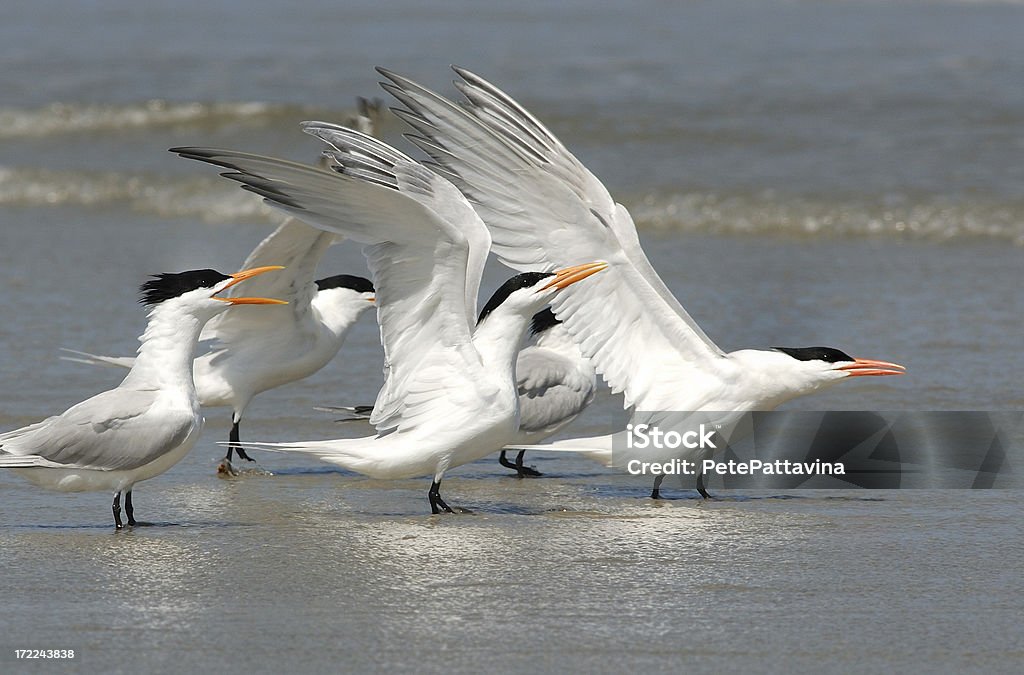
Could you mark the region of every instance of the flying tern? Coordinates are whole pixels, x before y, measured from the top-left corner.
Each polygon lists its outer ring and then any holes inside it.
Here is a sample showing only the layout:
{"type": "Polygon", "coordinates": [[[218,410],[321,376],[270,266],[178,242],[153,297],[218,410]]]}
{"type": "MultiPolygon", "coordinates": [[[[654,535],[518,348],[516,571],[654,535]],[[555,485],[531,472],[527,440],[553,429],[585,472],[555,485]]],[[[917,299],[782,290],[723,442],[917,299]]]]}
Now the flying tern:
{"type": "Polygon", "coordinates": [[[148,324],[130,372],[116,388],[91,397],[62,413],[26,427],[0,435],[0,468],[11,469],[39,487],[66,492],[112,490],[115,494],[112,507],[116,528],[123,528],[120,500],[123,493],[127,525],[135,525],[131,491],[136,483],[160,475],[183,458],[194,445],[204,424],[193,380],[192,364],[199,334],[208,320],[234,306],[285,304],[282,300],[259,297],[219,297],[220,293],[251,277],[282,268],[278,266],[264,266],[228,275],[209,269],[159,275],[143,284],[141,302],[149,307],[148,324]]]}
{"type": "MultiPolygon", "coordinates": [[[[202,406],[231,407],[232,417],[227,454],[220,467],[221,472],[232,473],[231,458],[234,451],[242,459],[252,461],[240,442],[240,423],[249,403],[257,394],[307,377],[317,372],[335,357],[358,318],[374,305],[373,283],[362,277],[344,274],[314,280],[317,266],[329,247],[338,240],[337,235],[311,226],[295,218],[289,218],[257,246],[245,260],[244,269],[274,264],[285,265],[285,271],[249,282],[247,289],[257,294],[284,299],[288,306],[254,308],[243,304],[232,307],[211,320],[201,332],[200,341],[208,347],[194,361],[194,378],[202,406]]],[[[103,356],[74,351],[76,361],[131,367],[135,358],[103,356]]]]}
{"type": "MultiPolygon", "coordinates": [[[[608,262],[608,270],[590,283],[571,288],[551,301],[554,312],[615,393],[624,393],[624,405],[637,411],[726,411],[769,410],[787,401],[853,377],[903,374],[904,367],[890,362],[855,358],[833,347],[746,349],[727,353],[720,349],[688,314],[654,270],[643,251],[634,224],[626,208],[616,203],[602,183],[535,117],[504,92],[472,72],[456,67],[456,86],[465,98],[459,105],[406,78],[383,69],[377,69],[388,81],[381,85],[405,107],[393,111],[416,131],[407,137],[431,158],[433,169],[456,185],[473,205],[492,235],[492,250],[503,263],[516,270],[553,270],[569,261],[600,259],[608,262]]],[[[572,439],[552,444],[564,448],[593,448],[604,454],[611,448],[613,435],[589,439],[572,439]]],[[[652,497],[660,496],[656,485],[652,497]]]]}
{"type": "Polygon", "coordinates": [[[482,271],[491,244],[487,229],[461,193],[445,179],[377,139],[342,127],[316,122],[303,124],[304,130],[326,142],[334,174],[283,160],[227,150],[176,147],[172,152],[229,169],[224,175],[265,198],[272,205],[317,226],[366,244],[364,250],[377,293],[377,310],[385,356],[385,382],[370,417],[379,434],[371,437],[275,444],[273,448],[303,452],[375,478],[394,479],[433,475],[428,497],[432,512],[452,511],[439,494],[445,470],[479,459],[505,444],[518,428],[519,411],[514,362],[531,316],[565,288],[606,268],[604,262],[571,265],[557,271],[518,273],[501,286],[477,315],[476,304],[482,271]]]}

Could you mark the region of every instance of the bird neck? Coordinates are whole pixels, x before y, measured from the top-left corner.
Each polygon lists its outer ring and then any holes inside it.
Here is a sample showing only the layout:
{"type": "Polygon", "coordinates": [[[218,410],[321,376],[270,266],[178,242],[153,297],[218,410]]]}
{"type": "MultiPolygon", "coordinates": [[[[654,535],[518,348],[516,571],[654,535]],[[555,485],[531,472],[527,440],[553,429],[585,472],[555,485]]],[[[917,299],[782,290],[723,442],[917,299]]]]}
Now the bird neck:
{"type": "Polygon", "coordinates": [[[312,298],[311,305],[321,324],[336,336],[343,337],[356,321],[365,311],[374,308],[373,304],[364,300],[345,302],[339,302],[337,298],[331,299],[328,292],[321,292],[312,298]]]}
{"type": "Polygon", "coordinates": [[[186,311],[172,299],[155,307],[149,314],[147,327],[140,339],[140,344],[134,364],[124,382],[136,385],[162,387],[176,387],[194,390],[193,365],[197,343],[202,327],[210,317],[197,315],[194,311],[186,311]]]}
{"type": "Polygon", "coordinates": [[[742,378],[743,386],[733,387],[747,402],[757,402],[753,409],[770,410],[790,400],[813,393],[840,380],[834,373],[794,359],[779,352],[764,350],[741,350],[729,354],[731,360],[739,366],[738,376],[742,378]]]}
{"type": "Polygon", "coordinates": [[[495,370],[507,371],[513,384],[515,380],[515,368],[516,360],[529,325],[529,317],[516,312],[503,311],[499,308],[486,317],[484,321],[478,325],[473,336],[473,341],[485,364],[495,370]]]}

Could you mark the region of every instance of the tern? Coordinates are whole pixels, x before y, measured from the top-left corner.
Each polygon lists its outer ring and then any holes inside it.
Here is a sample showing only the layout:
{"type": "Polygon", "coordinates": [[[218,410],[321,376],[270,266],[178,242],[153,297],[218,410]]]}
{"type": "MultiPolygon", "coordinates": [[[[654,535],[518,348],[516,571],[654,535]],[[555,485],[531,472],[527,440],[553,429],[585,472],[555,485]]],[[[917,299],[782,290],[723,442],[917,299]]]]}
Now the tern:
{"type": "Polygon", "coordinates": [[[135,524],[131,493],[135,484],[161,474],[182,459],[195,444],[204,423],[193,379],[192,363],[199,335],[207,321],[230,307],[242,305],[266,305],[285,304],[282,300],[259,297],[217,297],[221,293],[242,281],[282,267],[266,266],[226,275],[210,269],[158,275],[142,285],[141,303],[151,308],[135,361],[125,379],[115,388],[85,400],[62,413],[26,427],[0,435],[0,468],[9,468],[39,487],[65,492],[114,490],[113,512],[116,528],[123,528],[120,501],[123,493],[128,526],[135,524]]]}
{"type": "MultiPolygon", "coordinates": [[[[549,308],[545,308],[533,316],[530,323],[530,333],[534,341],[519,352],[516,362],[516,380],[520,414],[519,428],[509,445],[534,444],[556,433],[571,422],[593,401],[596,388],[596,374],[592,365],[582,354],[549,308]]],[[[346,415],[336,421],[340,423],[369,420],[374,406],[359,405],[355,406],[315,406],[317,410],[346,415]]],[[[541,476],[540,472],[523,464],[524,450],[520,450],[514,462],[507,459],[506,449],[500,448],[499,464],[516,471],[519,478],[541,476]]]]}
{"type": "MultiPolygon", "coordinates": [[[[593,366],[580,350],[550,308],[546,308],[532,317],[530,329],[534,342],[520,351],[517,359],[516,372],[520,414],[520,422],[516,439],[508,445],[524,445],[535,444],[553,435],[569,424],[594,400],[596,389],[596,374],[593,366]]],[[[525,450],[520,450],[513,463],[506,458],[506,449],[502,449],[498,460],[502,465],[516,470],[519,477],[542,475],[535,470],[522,464],[525,450]]]]}
{"type": "MultiPolygon", "coordinates": [[[[905,367],[885,361],[855,358],[838,349],[828,347],[747,349],[726,353],[713,342],[683,308],[650,264],[641,246],[635,226],[626,208],[615,202],[605,187],[539,120],[500,89],[466,69],[454,67],[460,79],[454,83],[465,98],[459,105],[400,75],[378,68],[387,81],[381,85],[405,107],[393,111],[416,131],[406,136],[431,158],[430,167],[462,190],[492,234],[492,249],[502,263],[516,270],[553,270],[572,260],[606,260],[609,269],[592,282],[571,288],[551,301],[555,314],[615,393],[624,393],[624,406],[642,412],[767,410],[852,377],[902,375],[905,367]]],[[[613,436],[556,442],[558,447],[610,450],[613,436]]],[[[651,497],[660,497],[657,483],[651,497]]]]}
{"type": "MultiPolygon", "coordinates": [[[[249,403],[257,394],[313,375],[333,359],[340,350],[350,329],[364,312],[374,305],[373,283],[362,277],[344,274],[313,280],[318,264],[329,247],[337,241],[337,236],[291,217],[264,239],[247,257],[243,269],[275,264],[284,265],[285,271],[249,282],[246,288],[256,294],[284,299],[288,305],[272,308],[237,305],[213,318],[202,331],[199,340],[209,348],[194,360],[194,376],[200,402],[204,406],[232,408],[232,417],[227,454],[220,467],[221,472],[232,474],[231,458],[234,451],[243,460],[253,461],[240,443],[240,423],[249,403]]],[[[132,367],[134,357],[101,356],[76,351],[76,361],[132,367]]]]}
{"type": "Polygon", "coordinates": [[[307,453],[374,478],[397,479],[433,475],[428,499],[432,513],[452,512],[439,493],[445,471],[480,458],[504,445],[519,427],[519,409],[515,375],[516,356],[531,317],[562,290],[606,268],[604,262],[577,264],[559,270],[518,274],[502,284],[477,315],[476,306],[481,276],[491,243],[487,229],[463,195],[448,181],[391,147],[363,133],[315,121],[302,128],[327,143],[333,174],[284,160],[227,150],[175,147],[171,152],[228,169],[224,175],[291,215],[365,244],[364,251],[377,293],[377,311],[385,357],[385,381],[370,417],[378,435],[359,438],[258,445],[307,453]]]}

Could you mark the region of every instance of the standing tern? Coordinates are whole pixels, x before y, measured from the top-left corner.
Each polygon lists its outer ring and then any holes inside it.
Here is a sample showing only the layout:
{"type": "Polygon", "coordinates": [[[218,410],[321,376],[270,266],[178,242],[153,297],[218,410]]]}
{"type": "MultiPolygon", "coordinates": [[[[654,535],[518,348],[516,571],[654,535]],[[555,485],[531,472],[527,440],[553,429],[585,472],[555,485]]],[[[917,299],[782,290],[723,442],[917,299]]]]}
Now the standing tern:
{"type": "MultiPolygon", "coordinates": [[[[766,410],[851,377],[901,375],[905,367],[890,362],[855,358],[833,348],[746,349],[727,353],[720,349],[685,311],[647,260],[628,210],[614,201],[603,184],[536,118],[500,89],[467,70],[456,67],[456,86],[466,99],[458,105],[412,81],[383,69],[377,69],[388,81],[381,85],[406,108],[393,110],[416,131],[407,137],[433,160],[432,168],[455,184],[474,206],[492,235],[492,249],[503,263],[516,270],[552,270],[574,260],[606,259],[609,269],[593,282],[572,288],[551,301],[555,313],[615,393],[623,392],[625,407],[640,411],[736,411],[766,410]]],[[[612,436],[557,442],[554,447],[610,450],[612,436]]]]}
{"type": "MultiPolygon", "coordinates": [[[[596,390],[596,374],[593,366],[580,350],[550,308],[546,308],[532,317],[530,330],[535,342],[521,350],[517,358],[516,371],[520,416],[520,423],[516,439],[508,445],[524,445],[535,444],[555,434],[574,420],[593,401],[596,390]]],[[[516,470],[519,477],[542,475],[535,470],[522,464],[525,450],[520,450],[513,463],[506,458],[506,450],[502,449],[498,460],[502,465],[516,470]]]]}
{"type": "Polygon", "coordinates": [[[233,306],[285,304],[281,300],[258,297],[217,297],[220,293],[244,280],[282,267],[266,266],[226,275],[210,269],[159,275],[143,284],[141,302],[151,308],[137,355],[129,373],[117,387],[83,401],[58,416],[0,435],[0,468],[11,469],[39,487],[66,492],[109,490],[116,492],[112,507],[116,528],[123,528],[120,500],[123,492],[128,525],[135,525],[131,491],[136,483],[159,475],[181,460],[194,445],[204,424],[193,379],[192,363],[200,331],[209,319],[233,306]]]}
{"type": "MultiPolygon", "coordinates": [[[[237,305],[213,318],[202,331],[199,341],[207,343],[209,349],[194,360],[194,378],[202,406],[231,407],[232,423],[227,454],[219,469],[222,473],[232,474],[231,458],[234,451],[243,460],[253,461],[240,443],[240,422],[252,398],[260,393],[307,377],[317,372],[335,357],[356,321],[374,302],[373,285],[368,279],[345,274],[314,280],[317,266],[328,248],[338,240],[337,235],[314,227],[291,217],[264,239],[247,257],[243,269],[280,263],[286,267],[284,272],[247,283],[247,291],[288,301],[286,307],[260,308],[237,305]]],[[[73,351],[80,357],[71,360],[131,367],[135,358],[102,356],[73,351]]]]}
{"type": "MultiPolygon", "coordinates": [[[[520,414],[519,428],[509,445],[533,444],[553,435],[570,423],[593,401],[596,388],[596,374],[592,365],[580,352],[578,347],[548,307],[533,316],[530,323],[530,333],[535,342],[519,351],[516,362],[516,380],[520,414]]],[[[368,420],[374,406],[357,406],[316,406],[317,410],[346,415],[336,421],[340,423],[368,420]]],[[[507,459],[505,449],[500,449],[499,462],[502,466],[515,470],[519,478],[543,475],[534,469],[523,465],[524,450],[520,450],[514,462],[507,459]]]]}
{"type": "Polygon", "coordinates": [[[445,470],[479,459],[505,444],[518,428],[519,409],[515,376],[515,358],[531,317],[565,288],[605,268],[605,262],[569,266],[556,272],[531,272],[515,275],[499,288],[476,317],[476,302],[483,268],[491,242],[486,228],[462,194],[449,182],[386,144],[356,131],[321,123],[304,123],[304,130],[327,142],[335,174],[283,160],[227,150],[176,147],[172,152],[229,169],[224,175],[265,198],[267,202],[310,223],[361,242],[377,290],[378,316],[385,356],[385,383],[377,398],[371,419],[379,434],[360,438],[259,445],[313,454],[326,461],[376,478],[397,479],[433,475],[428,497],[432,513],[452,512],[439,493],[445,470]]]}

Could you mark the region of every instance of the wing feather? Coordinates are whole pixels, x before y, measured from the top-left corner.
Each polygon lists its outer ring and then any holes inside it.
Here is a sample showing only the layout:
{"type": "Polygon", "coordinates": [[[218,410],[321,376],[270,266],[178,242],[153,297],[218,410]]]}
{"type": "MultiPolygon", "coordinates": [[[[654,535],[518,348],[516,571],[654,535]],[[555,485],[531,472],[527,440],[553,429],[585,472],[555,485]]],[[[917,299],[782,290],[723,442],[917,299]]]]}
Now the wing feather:
{"type": "MultiPolygon", "coordinates": [[[[159,393],[151,390],[128,390],[117,388],[97,395],[74,406],[62,414],[0,436],[0,450],[8,456],[24,457],[27,465],[104,470],[131,470],[150,463],[183,443],[195,426],[195,417],[188,414],[170,414],[159,409],[159,393]]],[[[7,458],[8,466],[18,460],[7,458]]]]}
{"type": "Polygon", "coordinates": [[[568,357],[551,350],[535,347],[529,347],[521,351],[517,361],[517,385],[520,409],[520,431],[529,434],[550,434],[572,421],[594,398],[595,389],[593,375],[586,377],[568,357]]]}
{"type": "Polygon", "coordinates": [[[333,125],[316,122],[303,124],[305,130],[329,143],[324,155],[334,162],[332,173],[283,160],[232,151],[191,148],[173,149],[183,156],[230,169],[225,175],[265,198],[271,204],[327,231],[338,233],[365,244],[364,250],[378,301],[378,318],[385,355],[385,383],[378,397],[370,421],[381,431],[411,429],[440,414],[458,392],[469,390],[484,399],[494,395],[492,381],[472,343],[478,288],[490,242],[489,232],[461,193],[443,178],[375,138],[333,125]]]}
{"type": "Polygon", "coordinates": [[[553,309],[615,392],[624,391],[627,406],[654,406],[680,381],[671,379],[713,368],[723,353],[688,315],[655,272],[643,252],[634,225],[625,208],[615,203],[601,182],[579,162],[545,126],[501,90],[466,70],[455,68],[463,81],[455,83],[467,100],[460,106],[399,75],[379,69],[389,81],[381,85],[407,108],[399,114],[418,132],[408,138],[431,157],[467,196],[491,231],[494,252],[504,264],[518,270],[550,270],[594,259],[609,261],[609,268],[591,283],[572,286],[553,300],[553,309]]]}
{"type": "Polygon", "coordinates": [[[276,331],[293,333],[311,328],[310,314],[312,301],[316,294],[315,276],[318,264],[329,247],[341,239],[338,235],[309,225],[295,218],[289,218],[264,239],[247,257],[241,270],[270,265],[282,265],[286,268],[274,274],[260,275],[229,289],[228,295],[232,297],[253,296],[275,298],[287,301],[288,305],[270,307],[264,306],[236,305],[209,321],[201,333],[201,340],[217,339],[223,344],[243,341],[255,331],[264,330],[270,317],[269,310],[275,315],[272,320],[276,331]]]}

